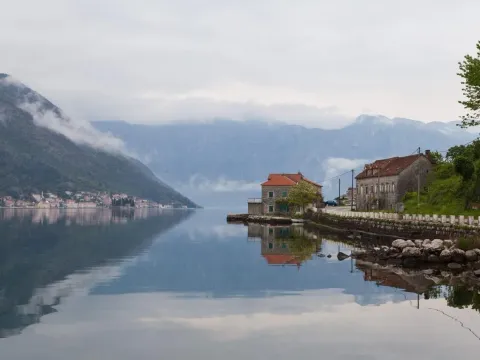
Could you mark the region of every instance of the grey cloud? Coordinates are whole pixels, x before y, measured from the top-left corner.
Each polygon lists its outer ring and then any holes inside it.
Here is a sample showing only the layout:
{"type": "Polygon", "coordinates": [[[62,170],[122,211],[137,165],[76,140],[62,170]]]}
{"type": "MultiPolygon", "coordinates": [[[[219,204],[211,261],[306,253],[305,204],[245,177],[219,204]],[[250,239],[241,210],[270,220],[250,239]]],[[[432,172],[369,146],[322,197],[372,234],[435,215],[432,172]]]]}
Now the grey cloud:
{"type": "Polygon", "coordinates": [[[0,26],[0,42],[5,55],[0,60],[0,70],[13,74],[51,98],[69,114],[89,119],[122,119],[134,122],[172,121],[187,118],[194,120],[215,114],[241,119],[246,115],[325,127],[342,124],[367,109],[387,115],[428,120],[454,120],[463,112],[457,101],[461,95],[459,80],[456,75],[457,63],[466,53],[471,52],[477,39],[476,16],[480,11],[480,2],[467,0],[455,2],[426,0],[420,3],[412,0],[396,3],[373,0],[366,5],[355,0],[290,2],[265,0],[236,2],[212,1],[199,3],[191,0],[167,1],[99,1],[47,0],[43,2],[20,0],[5,6],[9,16],[4,17],[0,26]],[[248,88],[237,94],[233,85],[239,81],[261,89],[247,102],[248,88]],[[151,91],[165,94],[167,99],[142,99],[141,95],[151,91]],[[295,99],[291,100],[278,94],[278,89],[288,89],[295,99]],[[208,98],[188,97],[192,92],[211,94],[208,98]],[[228,100],[216,98],[229,92],[236,93],[228,100]],[[304,94],[315,94],[313,101],[303,101],[304,94]],[[171,100],[170,95],[184,95],[183,101],[171,100]]]}

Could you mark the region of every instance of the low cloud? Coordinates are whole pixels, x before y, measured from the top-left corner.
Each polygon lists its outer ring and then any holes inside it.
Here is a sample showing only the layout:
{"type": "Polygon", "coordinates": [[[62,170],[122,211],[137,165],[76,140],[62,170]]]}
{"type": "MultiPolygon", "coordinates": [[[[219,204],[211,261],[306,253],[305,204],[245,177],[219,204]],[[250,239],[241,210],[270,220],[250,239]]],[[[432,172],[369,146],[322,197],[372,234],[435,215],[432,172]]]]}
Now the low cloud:
{"type": "Polygon", "coordinates": [[[330,157],[323,162],[322,167],[323,167],[325,176],[323,186],[324,195],[333,195],[338,196],[338,178],[340,178],[340,182],[341,192],[344,192],[345,188],[351,187],[351,182],[352,182],[350,170],[355,169],[355,176],[363,167],[363,166],[371,161],[367,159],[358,159],[336,158],[330,157]]]}
{"type": "MultiPolygon", "coordinates": [[[[108,133],[103,133],[95,129],[88,121],[70,118],[52,104],[46,99],[17,80],[14,77],[8,76],[0,79],[0,85],[6,88],[7,94],[11,94],[12,98],[16,101],[16,106],[31,115],[35,124],[60,134],[66,137],[76,143],[90,146],[94,148],[112,152],[116,152],[127,153],[123,141],[108,133]]],[[[2,117],[0,112],[0,122],[2,117]]]]}
{"type": "Polygon", "coordinates": [[[218,193],[239,192],[246,192],[254,190],[259,190],[261,181],[255,182],[250,182],[242,180],[234,180],[228,179],[222,176],[216,179],[212,180],[198,174],[191,177],[188,184],[189,187],[203,192],[214,192],[218,193]]]}
{"type": "Polygon", "coordinates": [[[97,131],[89,122],[85,121],[73,120],[66,118],[63,114],[60,116],[53,111],[47,110],[43,110],[38,104],[30,103],[23,103],[19,107],[31,114],[36,125],[44,127],[65,136],[76,143],[90,146],[97,149],[113,152],[117,152],[122,153],[126,152],[123,141],[111,135],[97,131]]]}

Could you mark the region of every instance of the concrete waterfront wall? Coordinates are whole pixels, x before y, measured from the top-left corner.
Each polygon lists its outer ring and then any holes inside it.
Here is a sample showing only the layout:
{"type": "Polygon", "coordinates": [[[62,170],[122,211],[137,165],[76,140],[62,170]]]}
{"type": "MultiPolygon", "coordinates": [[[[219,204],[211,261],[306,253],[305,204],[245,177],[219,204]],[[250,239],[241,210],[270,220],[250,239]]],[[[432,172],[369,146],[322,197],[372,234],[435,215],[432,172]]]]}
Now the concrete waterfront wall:
{"type": "Polygon", "coordinates": [[[445,217],[445,222],[443,223],[437,219],[437,222],[429,221],[419,221],[411,219],[396,219],[392,213],[387,216],[380,214],[371,217],[358,212],[356,217],[348,217],[345,215],[330,213],[316,213],[314,214],[307,214],[306,219],[311,221],[315,224],[324,225],[337,229],[343,232],[352,233],[362,232],[408,239],[454,239],[465,236],[480,236],[480,227],[477,225],[472,226],[466,225],[461,226],[450,224],[450,217],[445,217]]]}
{"type": "Polygon", "coordinates": [[[461,215],[457,216],[451,215],[443,215],[435,214],[431,215],[411,214],[404,214],[381,212],[369,212],[347,211],[325,211],[329,215],[347,218],[378,219],[389,220],[403,222],[407,221],[412,222],[430,224],[445,224],[463,226],[480,227],[480,216],[467,216],[461,215]]]}

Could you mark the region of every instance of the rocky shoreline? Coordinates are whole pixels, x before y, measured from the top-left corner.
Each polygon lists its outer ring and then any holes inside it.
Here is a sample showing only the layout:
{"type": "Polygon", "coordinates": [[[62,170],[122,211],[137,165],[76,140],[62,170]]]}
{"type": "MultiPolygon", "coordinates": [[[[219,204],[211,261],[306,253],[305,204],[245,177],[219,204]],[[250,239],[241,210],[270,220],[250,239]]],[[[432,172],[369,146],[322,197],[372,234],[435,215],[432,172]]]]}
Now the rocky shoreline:
{"type": "Polygon", "coordinates": [[[480,277],[480,249],[463,250],[457,247],[456,241],[436,239],[432,240],[427,239],[423,240],[409,240],[397,239],[392,242],[391,246],[386,246],[376,247],[369,249],[359,249],[352,251],[351,257],[358,259],[362,259],[374,262],[407,267],[426,267],[445,268],[454,271],[465,271],[470,270],[475,277],[480,277]]]}
{"type": "Polygon", "coordinates": [[[228,214],[227,217],[227,223],[245,223],[243,224],[251,223],[255,223],[277,225],[290,225],[296,223],[302,223],[305,221],[302,219],[296,219],[288,217],[272,216],[259,215],[241,214],[228,214]]]}

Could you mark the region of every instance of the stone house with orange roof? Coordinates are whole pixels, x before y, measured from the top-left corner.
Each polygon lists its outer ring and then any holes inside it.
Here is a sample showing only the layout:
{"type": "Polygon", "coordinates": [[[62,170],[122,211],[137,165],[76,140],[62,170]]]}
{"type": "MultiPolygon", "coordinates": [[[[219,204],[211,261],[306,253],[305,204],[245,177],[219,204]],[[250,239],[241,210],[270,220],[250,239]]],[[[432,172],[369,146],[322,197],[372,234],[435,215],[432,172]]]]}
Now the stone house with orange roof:
{"type": "MultiPolygon", "coordinates": [[[[319,199],[321,199],[321,194],[322,186],[308,179],[300,172],[293,174],[280,173],[282,174],[275,173],[269,174],[267,181],[263,182],[261,185],[261,199],[249,199],[249,214],[254,214],[258,215],[263,214],[277,214],[288,213],[290,210],[287,204],[279,200],[286,199],[291,188],[299,183],[299,182],[304,181],[315,187],[319,195],[319,199]]],[[[315,202],[310,206],[321,206],[315,202]]]]}
{"type": "Polygon", "coordinates": [[[427,180],[427,176],[433,167],[429,149],[423,154],[418,154],[401,157],[395,157],[378,160],[370,164],[366,164],[362,172],[356,176],[356,209],[361,211],[378,210],[395,210],[400,203],[407,192],[416,192],[418,188],[422,189],[426,186],[427,180]]]}

